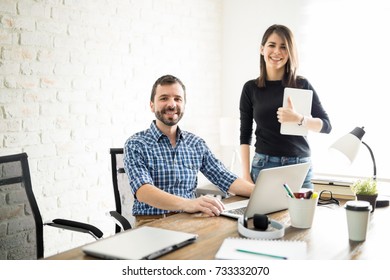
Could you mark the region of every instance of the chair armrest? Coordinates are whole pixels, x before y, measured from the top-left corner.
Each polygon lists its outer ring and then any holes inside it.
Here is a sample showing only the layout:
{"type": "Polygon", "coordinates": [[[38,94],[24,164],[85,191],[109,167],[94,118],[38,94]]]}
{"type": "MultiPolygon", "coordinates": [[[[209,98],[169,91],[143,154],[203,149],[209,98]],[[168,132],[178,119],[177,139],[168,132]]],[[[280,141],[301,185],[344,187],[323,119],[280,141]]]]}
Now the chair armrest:
{"type": "Polygon", "coordinates": [[[110,211],[109,213],[111,217],[113,217],[116,223],[119,226],[124,230],[132,229],[132,227],[129,221],[124,217],[116,211],[110,211]]]}
{"type": "Polygon", "coordinates": [[[45,225],[47,225],[64,229],[80,232],[91,234],[95,239],[99,239],[103,236],[103,232],[94,226],[89,224],[63,219],[55,219],[51,222],[45,223],[45,225]]]}

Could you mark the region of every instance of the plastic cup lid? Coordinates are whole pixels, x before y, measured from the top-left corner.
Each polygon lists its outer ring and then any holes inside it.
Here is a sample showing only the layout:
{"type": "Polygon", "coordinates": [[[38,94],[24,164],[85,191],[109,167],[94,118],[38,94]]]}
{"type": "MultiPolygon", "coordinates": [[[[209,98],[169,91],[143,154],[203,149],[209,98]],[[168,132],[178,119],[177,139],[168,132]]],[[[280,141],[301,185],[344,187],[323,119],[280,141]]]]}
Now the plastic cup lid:
{"type": "Polygon", "coordinates": [[[372,209],[372,207],[370,203],[366,201],[354,200],[352,201],[347,201],[345,205],[345,209],[349,210],[358,211],[371,211],[372,209]]]}

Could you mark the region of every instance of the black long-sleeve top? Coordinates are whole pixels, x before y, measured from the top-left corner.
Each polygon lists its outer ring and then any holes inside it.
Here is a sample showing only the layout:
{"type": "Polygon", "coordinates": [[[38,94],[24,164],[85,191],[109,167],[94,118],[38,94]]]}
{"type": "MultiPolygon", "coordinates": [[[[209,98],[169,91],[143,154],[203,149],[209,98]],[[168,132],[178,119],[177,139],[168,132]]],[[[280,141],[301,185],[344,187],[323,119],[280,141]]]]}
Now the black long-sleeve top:
{"type": "MultiPolygon", "coordinates": [[[[277,109],[282,106],[283,102],[284,88],[282,81],[266,81],[266,87],[261,88],[257,86],[257,79],[248,81],[244,84],[240,100],[240,118],[241,122],[240,131],[240,143],[251,145],[253,126],[253,119],[256,123],[256,128],[255,133],[256,139],[255,148],[256,152],[274,156],[303,157],[309,157],[311,154],[310,147],[306,136],[300,136],[282,135],[280,132],[280,124],[277,118],[277,109]]],[[[301,77],[297,80],[299,88],[312,90],[313,92],[311,115],[312,117],[321,119],[323,123],[320,133],[329,133],[332,129],[328,115],[322,106],[317,93],[306,79],[301,77]]]]}

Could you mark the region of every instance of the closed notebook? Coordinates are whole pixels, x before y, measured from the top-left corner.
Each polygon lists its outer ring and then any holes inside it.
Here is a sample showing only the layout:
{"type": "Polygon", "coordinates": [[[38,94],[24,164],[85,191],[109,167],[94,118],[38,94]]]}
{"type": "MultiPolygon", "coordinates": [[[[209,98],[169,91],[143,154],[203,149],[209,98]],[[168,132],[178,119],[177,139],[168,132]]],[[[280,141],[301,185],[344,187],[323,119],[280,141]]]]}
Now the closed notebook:
{"type": "Polygon", "coordinates": [[[305,260],[307,257],[307,246],[305,242],[301,241],[294,241],[253,239],[239,238],[225,238],[215,257],[217,259],[234,260],[242,260],[246,259],[250,260],[254,259],[271,260],[281,260],[285,259],[290,260],[305,260]]]}

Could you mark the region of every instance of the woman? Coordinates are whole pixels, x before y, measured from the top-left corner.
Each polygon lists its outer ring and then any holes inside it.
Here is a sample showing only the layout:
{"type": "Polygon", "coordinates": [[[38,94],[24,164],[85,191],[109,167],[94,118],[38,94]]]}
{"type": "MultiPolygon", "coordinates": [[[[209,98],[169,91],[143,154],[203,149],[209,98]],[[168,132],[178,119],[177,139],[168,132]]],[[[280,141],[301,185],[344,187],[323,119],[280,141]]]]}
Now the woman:
{"type": "MultiPolygon", "coordinates": [[[[323,108],[317,94],[306,78],[297,76],[298,61],[297,52],[293,35],[288,27],[281,25],[272,25],[264,33],[260,49],[260,76],[256,79],[248,81],[244,84],[240,101],[240,107],[241,133],[240,137],[243,175],[245,179],[251,182],[255,182],[261,169],[310,161],[311,152],[306,136],[281,135],[280,130],[280,124],[286,122],[293,122],[306,127],[310,131],[325,133],[331,132],[331,125],[327,114],[323,108]],[[311,116],[305,116],[294,110],[294,105],[290,98],[287,107],[282,107],[284,91],[285,87],[308,89],[313,90],[311,116]],[[250,171],[250,149],[253,121],[256,121],[255,137],[256,135],[255,152],[250,171]]],[[[311,167],[302,187],[312,188],[311,180],[312,174],[311,167]]]]}

